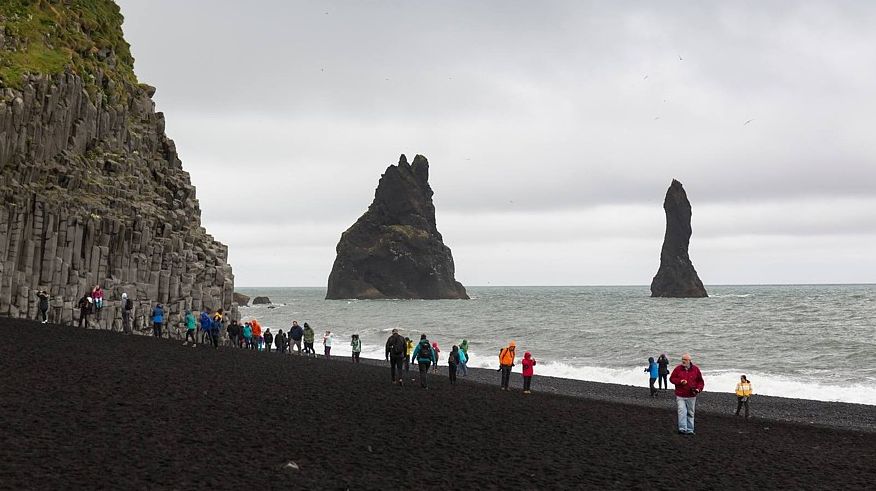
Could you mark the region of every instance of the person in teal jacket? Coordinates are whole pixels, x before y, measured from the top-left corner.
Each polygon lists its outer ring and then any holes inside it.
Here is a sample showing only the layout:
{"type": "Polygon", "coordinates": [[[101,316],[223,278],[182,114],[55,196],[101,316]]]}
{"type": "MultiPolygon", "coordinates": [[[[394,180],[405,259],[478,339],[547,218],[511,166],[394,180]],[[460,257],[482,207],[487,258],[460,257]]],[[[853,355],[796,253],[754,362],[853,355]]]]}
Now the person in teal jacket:
{"type": "Polygon", "coordinates": [[[193,314],[190,310],[186,310],[185,316],[186,334],[185,340],[183,344],[184,346],[188,344],[190,338],[191,340],[191,345],[194,347],[196,344],[196,340],[195,336],[197,325],[196,320],[193,314]]]}
{"type": "Polygon", "coordinates": [[[460,372],[463,377],[467,375],[467,366],[468,358],[466,352],[459,348],[458,353],[459,363],[458,367],[460,372]]]}
{"type": "Polygon", "coordinates": [[[427,379],[429,369],[432,363],[436,363],[437,361],[435,352],[425,334],[421,334],[421,339],[417,346],[414,347],[411,360],[412,364],[415,360],[419,367],[419,379],[421,387],[425,389],[427,388],[427,379]]]}
{"type": "Polygon", "coordinates": [[[247,349],[253,349],[252,333],[252,329],[251,324],[247,322],[244,326],[242,331],[244,339],[245,347],[247,349]]]}
{"type": "Polygon", "coordinates": [[[649,357],[648,361],[649,365],[644,371],[649,373],[650,397],[656,397],[658,391],[655,387],[655,383],[658,377],[658,365],[655,361],[653,357],[649,357]]]}

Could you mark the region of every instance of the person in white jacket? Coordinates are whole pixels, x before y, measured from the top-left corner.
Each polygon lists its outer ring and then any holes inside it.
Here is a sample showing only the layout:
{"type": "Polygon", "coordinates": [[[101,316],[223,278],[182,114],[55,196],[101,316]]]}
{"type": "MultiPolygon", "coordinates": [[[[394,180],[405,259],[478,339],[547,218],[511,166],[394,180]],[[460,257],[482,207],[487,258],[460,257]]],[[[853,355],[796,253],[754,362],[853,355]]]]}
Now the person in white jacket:
{"type": "Polygon", "coordinates": [[[330,330],[327,330],[325,334],[323,339],[325,359],[330,359],[330,354],[332,346],[333,340],[333,335],[330,330]]]}

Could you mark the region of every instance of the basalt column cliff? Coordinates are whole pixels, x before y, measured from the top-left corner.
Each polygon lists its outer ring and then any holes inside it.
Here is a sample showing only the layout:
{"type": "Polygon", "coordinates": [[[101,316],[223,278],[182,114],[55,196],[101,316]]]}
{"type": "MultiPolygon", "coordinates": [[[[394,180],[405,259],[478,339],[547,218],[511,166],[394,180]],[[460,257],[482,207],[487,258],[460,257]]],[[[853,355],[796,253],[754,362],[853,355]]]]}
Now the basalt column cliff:
{"type": "Polygon", "coordinates": [[[707,293],[689,257],[688,251],[690,238],[692,234],[691,223],[692,211],[690,203],[681,183],[674,179],[667,192],[664,202],[664,208],[666,216],[666,230],[660,258],[660,267],[651,284],[652,297],[708,297],[707,293]]]}
{"type": "Polygon", "coordinates": [[[97,325],[103,328],[118,327],[122,292],[134,300],[134,326],[144,325],[155,302],[166,304],[168,325],[175,325],[184,309],[232,309],[233,277],[225,246],[217,242],[202,228],[196,192],[176,153],[174,142],[164,135],[164,114],[154,112],[154,88],[137,82],[129,47],[122,37],[122,15],[111,0],[0,2],[0,245],[0,315],[34,318],[37,307],[36,289],[46,289],[50,295],[49,321],[67,323],[78,317],[74,302],[99,282],[105,290],[105,305],[97,325]]]}
{"type": "Polygon", "coordinates": [[[366,212],[342,236],[337,246],[337,255],[328,282],[327,299],[385,299],[468,299],[465,289],[454,277],[454,264],[452,255],[436,228],[435,211],[432,199],[433,192],[428,182],[428,160],[418,154],[410,165],[403,154],[397,166],[389,166],[379,181],[374,200],[366,212]]]}

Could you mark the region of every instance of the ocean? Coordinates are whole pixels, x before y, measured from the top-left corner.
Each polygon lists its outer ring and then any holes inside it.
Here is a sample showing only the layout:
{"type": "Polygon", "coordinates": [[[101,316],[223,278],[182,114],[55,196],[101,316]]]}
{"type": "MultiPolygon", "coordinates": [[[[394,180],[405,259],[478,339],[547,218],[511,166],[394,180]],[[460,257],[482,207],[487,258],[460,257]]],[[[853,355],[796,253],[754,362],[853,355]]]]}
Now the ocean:
{"type": "Polygon", "coordinates": [[[325,288],[239,288],[244,294],[269,296],[274,306],[241,307],[242,319],[256,318],[273,332],[287,330],[293,320],[309,323],[317,333],[317,351],[322,354],[321,337],[327,328],[336,335],[332,355],[349,356],[351,335],[357,332],[364,343],[362,357],[384,359],[384,345],[393,327],[416,341],[423,332],[442,349],[440,364],[444,366],[452,345],[468,338],[472,367],[497,368],[498,349],[515,339],[520,357],[529,350],[538,361],[535,374],[648,387],[647,359],[666,352],[673,367],[687,351],[703,371],[708,391],[733,392],[740,373],[749,376],[756,394],[876,405],[876,285],[763,285],[754,286],[708,286],[709,299],[650,299],[648,287],[468,287],[471,300],[324,300],[325,288]]]}

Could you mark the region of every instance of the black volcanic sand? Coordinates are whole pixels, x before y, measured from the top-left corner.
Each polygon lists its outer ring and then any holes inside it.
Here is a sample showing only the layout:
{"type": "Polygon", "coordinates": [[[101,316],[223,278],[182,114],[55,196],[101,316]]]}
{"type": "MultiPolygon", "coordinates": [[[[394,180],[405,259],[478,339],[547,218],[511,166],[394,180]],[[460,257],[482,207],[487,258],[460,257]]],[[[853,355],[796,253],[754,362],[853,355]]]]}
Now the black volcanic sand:
{"type": "MultiPolygon", "coordinates": [[[[174,341],[0,319],[2,384],[0,391],[0,488],[354,488],[579,488],[588,485],[616,488],[754,488],[866,488],[876,481],[876,433],[761,420],[745,421],[707,411],[697,417],[697,436],[677,436],[672,408],[610,402],[550,393],[501,392],[497,387],[467,381],[452,388],[445,377],[433,377],[431,390],[391,385],[386,367],[233,350],[183,347],[174,341]],[[299,471],[283,468],[289,460],[298,464],[299,471]]],[[[610,385],[592,384],[591,391],[610,385]]]]}

